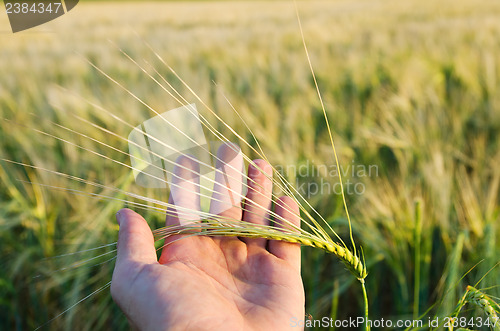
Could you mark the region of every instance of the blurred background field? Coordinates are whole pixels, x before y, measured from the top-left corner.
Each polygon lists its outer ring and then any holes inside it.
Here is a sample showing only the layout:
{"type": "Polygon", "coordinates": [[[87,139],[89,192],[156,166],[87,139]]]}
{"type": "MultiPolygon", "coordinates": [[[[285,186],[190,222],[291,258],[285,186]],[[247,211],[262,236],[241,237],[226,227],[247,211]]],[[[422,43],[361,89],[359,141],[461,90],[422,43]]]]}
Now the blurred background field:
{"type": "MultiPolygon", "coordinates": [[[[487,273],[500,260],[499,200],[500,156],[500,2],[492,0],[426,1],[298,1],[306,41],[331,122],[342,166],[377,166],[372,176],[349,175],[344,179],[361,185],[364,191],[347,195],[356,240],[363,248],[369,273],[367,280],[371,319],[410,319],[427,313],[424,318],[450,315],[468,284],[473,285],[486,274],[478,287],[494,297],[500,296],[498,267],[487,273]]],[[[95,103],[135,125],[155,115],[98,72],[85,59],[95,64],[161,113],[179,105],[121,52],[120,48],[154,74],[167,78],[190,102],[197,102],[149,48],[159,53],[196,92],[253,145],[252,137],[224,99],[225,94],[253,129],[274,166],[311,169],[320,165],[332,166],[333,157],[319,103],[304,52],[292,1],[210,2],[81,3],[71,13],[25,33],[10,34],[6,14],[0,13],[0,116],[11,121],[0,121],[0,158],[34,165],[126,190],[135,190],[130,169],[34,130],[40,130],[127,164],[126,156],[56,125],[68,127],[127,152],[127,143],[101,131],[73,115],[127,137],[129,128],[88,102],[95,103]]],[[[36,328],[110,281],[114,261],[90,267],[70,268],[97,253],[93,251],[48,260],[52,256],[88,249],[114,242],[118,236],[113,214],[125,204],[119,201],[107,201],[28,183],[32,182],[124,198],[115,192],[71,181],[60,176],[0,161],[0,330],[36,328]]],[[[343,319],[362,315],[362,295],[354,279],[335,258],[316,249],[303,248],[303,270],[307,312],[317,319],[327,316],[343,319]]],[[[51,322],[46,329],[128,329],[127,323],[106,288],[51,322]]],[[[349,236],[340,197],[332,192],[308,192],[309,201],[345,239],[349,236]]],[[[335,183],[338,178],[327,174],[305,176],[290,170],[287,176],[294,183],[335,183]]],[[[154,228],[162,225],[162,216],[140,210],[154,228]]],[[[470,307],[463,316],[486,316],[470,307]]],[[[166,201],[166,191],[158,196],[166,201]]],[[[99,253],[112,250],[106,246],[99,253]]]]}

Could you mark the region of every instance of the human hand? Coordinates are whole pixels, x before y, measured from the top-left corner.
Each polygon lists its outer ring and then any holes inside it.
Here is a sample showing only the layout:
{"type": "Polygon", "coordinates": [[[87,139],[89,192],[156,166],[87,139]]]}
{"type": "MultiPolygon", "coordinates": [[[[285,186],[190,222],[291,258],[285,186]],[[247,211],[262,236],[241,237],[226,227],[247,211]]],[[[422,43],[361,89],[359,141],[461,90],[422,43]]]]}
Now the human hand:
{"type": "MultiPolygon", "coordinates": [[[[186,236],[180,240],[180,235],[168,237],[159,260],[156,254],[152,232],[144,219],[130,209],[122,209],[116,215],[120,226],[117,259],[112,279],[111,292],[113,299],[120,307],[134,327],[143,330],[277,330],[291,329],[291,319],[301,319],[304,315],[304,293],[300,272],[300,246],[296,244],[259,238],[255,239],[231,237],[186,236]]],[[[260,224],[269,224],[272,203],[271,199],[272,181],[251,164],[249,170],[248,190],[243,208],[235,205],[224,185],[225,174],[217,174],[212,210],[222,210],[218,214],[222,217],[260,224]],[[222,203],[232,200],[230,208],[220,208],[222,203]]],[[[175,205],[194,210],[199,210],[199,185],[191,174],[199,174],[197,163],[185,157],[177,161],[181,166],[176,167],[174,182],[179,183],[175,205]]],[[[290,198],[282,197],[275,202],[274,213],[294,224],[300,225],[298,205],[290,198]]],[[[183,224],[181,213],[167,216],[166,226],[183,224]]],[[[268,163],[262,160],[254,160],[257,167],[272,177],[272,170],[268,163]]],[[[228,158],[222,147],[217,155],[223,160],[228,158]]]]}

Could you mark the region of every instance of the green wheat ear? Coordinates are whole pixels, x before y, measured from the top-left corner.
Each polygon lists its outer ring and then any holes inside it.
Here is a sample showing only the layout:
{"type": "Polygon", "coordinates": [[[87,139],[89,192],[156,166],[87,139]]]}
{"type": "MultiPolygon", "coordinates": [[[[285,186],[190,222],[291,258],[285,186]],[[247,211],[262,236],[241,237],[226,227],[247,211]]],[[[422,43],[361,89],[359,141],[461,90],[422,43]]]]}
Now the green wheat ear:
{"type": "Polygon", "coordinates": [[[451,316],[451,320],[455,320],[463,307],[468,303],[472,304],[479,308],[487,315],[491,329],[498,331],[500,331],[500,323],[499,319],[500,309],[500,305],[484,293],[470,285],[468,285],[466,291],[461,299],[458,303],[452,315],[451,316]]]}
{"type": "Polygon", "coordinates": [[[298,243],[302,245],[319,248],[335,255],[357,279],[363,282],[367,275],[367,271],[365,266],[360,257],[353,253],[345,247],[330,240],[326,240],[309,233],[305,232],[298,233],[287,230],[278,230],[268,226],[257,225],[252,223],[224,221],[203,220],[203,222],[193,225],[171,226],[166,227],[153,231],[155,240],[160,240],[172,235],[182,234],[193,235],[218,236],[234,236],[250,238],[262,238],[272,240],[286,241],[292,243],[298,243]]]}

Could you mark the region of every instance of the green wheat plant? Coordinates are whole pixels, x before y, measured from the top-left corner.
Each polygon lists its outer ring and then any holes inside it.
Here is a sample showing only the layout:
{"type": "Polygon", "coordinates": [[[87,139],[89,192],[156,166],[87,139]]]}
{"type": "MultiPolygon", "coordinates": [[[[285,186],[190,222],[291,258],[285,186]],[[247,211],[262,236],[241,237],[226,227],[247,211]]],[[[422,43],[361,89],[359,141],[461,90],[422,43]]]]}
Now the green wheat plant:
{"type": "Polygon", "coordinates": [[[455,330],[454,325],[456,323],[461,326],[460,323],[467,325],[467,319],[461,320],[458,316],[460,312],[466,304],[470,304],[475,306],[479,308],[486,316],[484,325],[488,325],[492,330],[500,330],[499,318],[498,316],[500,313],[500,305],[490,297],[474,287],[469,285],[466,289],[465,293],[458,303],[450,319],[450,323],[449,330],[451,331],[455,330]]]}

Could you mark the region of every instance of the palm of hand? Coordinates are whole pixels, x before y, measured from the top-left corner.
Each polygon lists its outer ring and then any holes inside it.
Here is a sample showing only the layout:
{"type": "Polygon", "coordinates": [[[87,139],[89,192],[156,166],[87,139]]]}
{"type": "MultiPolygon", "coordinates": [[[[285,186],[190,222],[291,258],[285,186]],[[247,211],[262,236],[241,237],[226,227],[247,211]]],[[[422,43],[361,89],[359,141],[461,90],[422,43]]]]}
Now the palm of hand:
{"type": "Polygon", "coordinates": [[[237,239],[215,239],[201,237],[184,239],[180,245],[171,244],[166,252],[169,258],[150,268],[139,281],[143,282],[150,291],[141,290],[138,294],[148,301],[154,300],[157,307],[163,305],[164,316],[158,316],[160,325],[174,322],[178,330],[195,329],[201,330],[282,329],[290,324],[290,317],[301,318],[300,303],[304,301],[300,274],[297,269],[261,248],[256,246],[249,246],[237,239]]]}

